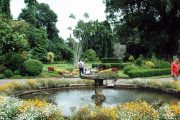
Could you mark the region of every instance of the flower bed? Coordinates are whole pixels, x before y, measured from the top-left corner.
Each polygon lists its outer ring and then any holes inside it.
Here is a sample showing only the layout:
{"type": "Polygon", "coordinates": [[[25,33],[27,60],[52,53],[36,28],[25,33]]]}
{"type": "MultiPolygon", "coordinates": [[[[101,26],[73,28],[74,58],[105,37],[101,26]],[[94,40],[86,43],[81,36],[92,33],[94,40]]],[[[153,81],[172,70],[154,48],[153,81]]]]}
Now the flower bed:
{"type": "Polygon", "coordinates": [[[75,115],[74,118],[78,120],[172,120],[178,120],[180,113],[180,103],[177,102],[168,104],[164,104],[161,106],[156,107],[144,101],[142,101],[138,100],[140,101],[131,102],[127,102],[123,104],[118,105],[115,107],[104,107],[98,108],[100,107],[85,106],[80,109],[75,115]]]}
{"type": "Polygon", "coordinates": [[[59,109],[58,108],[58,107],[52,104],[48,103],[44,101],[34,100],[22,101],[22,100],[11,97],[8,97],[0,96],[0,119],[3,120],[61,120],[63,119],[59,109]]]}
{"type": "Polygon", "coordinates": [[[55,70],[54,67],[48,67],[48,71],[54,71],[55,70]]]}
{"type": "MultiPolygon", "coordinates": [[[[78,110],[74,116],[70,116],[76,120],[128,120],[134,119],[145,120],[162,120],[167,119],[178,120],[180,113],[180,103],[176,102],[173,102],[169,104],[164,104],[158,107],[156,104],[152,105],[146,102],[142,101],[136,101],[134,102],[129,102],[119,105],[115,107],[104,107],[100,108],[96,107],[97,108],[87,106],[82,108],[78,110]]],[[[59,120],[63,119],[59,109],[54,105],[51,104],[44,101],[35,100],[31,100],[25,101],[11,97],[0,96],[0,119],[4,119],[23,120],[33,120],[37,119],[48,120],[59,120]]],[[[70,84],[81,84],[92,85],[93,83],[92,81],[84,80],[74,81],[50,79],[45,80],[27,80],[27,82],[21,83],[13,82],[5,84],[0,86],[0,93],[3,95],[11,95],[15,93],[30,90],[40,89],[45,88],[56,88],[62,86],[70,86],[70,84]]],[[[166,89],[172,89],[176,91],[180,91],[180,83],[178,82],[170,81],[166,82],[158,80],[137,80],[127,81],[125,82],[141,87],[141,86],[145,86],[143,87],[150,86],[155,88],[166,89]]]]}

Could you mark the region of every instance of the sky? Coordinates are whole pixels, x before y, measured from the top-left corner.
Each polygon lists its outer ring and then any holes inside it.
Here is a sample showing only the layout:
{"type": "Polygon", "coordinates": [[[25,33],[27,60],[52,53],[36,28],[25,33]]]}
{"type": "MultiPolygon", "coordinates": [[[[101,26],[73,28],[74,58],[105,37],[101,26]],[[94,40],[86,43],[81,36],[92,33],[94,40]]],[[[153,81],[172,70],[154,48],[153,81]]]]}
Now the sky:
{"type": "MultiPolygon", "coordinates": [[[[105,4],[103,4],[103,0],[36,0],[40,3],[45,3],[49,4],[50,8],[58,15],[58,20],[57,25],[56,25],[59,30],[60,31],[59,36],[65,39],[69,37],[70,33],[70,32],[67,28],[71,26],[75,26],[80,19],[84,19],[83,16],[83,15],[86,11],[89,15],[89,20],[94,20],[103,21],[106,19],[105,12],[105,4]],[[69,17],[69,16],[72,12],[74,14],[76,18],[75,20],[71,20],[69,17]]],[[[22,8],[25,8],[24,0],[11,0],[11,12],[13,16],[14,19],[17,19],[18,16],[21,11],[22,8]]]]}

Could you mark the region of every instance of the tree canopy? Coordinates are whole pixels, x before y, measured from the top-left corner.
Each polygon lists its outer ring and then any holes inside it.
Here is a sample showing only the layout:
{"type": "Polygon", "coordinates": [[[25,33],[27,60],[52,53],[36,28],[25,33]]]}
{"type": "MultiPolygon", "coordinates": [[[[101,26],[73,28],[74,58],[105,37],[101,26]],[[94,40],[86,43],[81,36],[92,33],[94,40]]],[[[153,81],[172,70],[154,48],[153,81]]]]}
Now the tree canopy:
{"type": "Polygon", "coordinates": [[[48,35],[48,39],[52,40],[53,39],[58,37],[58,32],[59,32],[56,26],[57,19],[57,15],[54,11],[50,9],[49,5],[44,3],[39,3],[35,0],[25,0],[26,6],[26,8],[22,9],[22,13],[20,13],[19,18],[19,19],[26,20],[24,21],[28,22],[34,26],[38,28],[43,27],[47,30],[48,35]]]}
{"type": "Polygon", "coordinates": [[[179,46],[180,30],[180,1],[178,0],[105,0],[107,17],[110,22],[115,26],[115,32],[117,33],[119,41],[128,45],[128,52],[137,56],[140,54],[147,55],[151,55],[154,53],[162,57],[167,57],[165,58],[171,57],[176,54],[178,53],[179,46]]]}

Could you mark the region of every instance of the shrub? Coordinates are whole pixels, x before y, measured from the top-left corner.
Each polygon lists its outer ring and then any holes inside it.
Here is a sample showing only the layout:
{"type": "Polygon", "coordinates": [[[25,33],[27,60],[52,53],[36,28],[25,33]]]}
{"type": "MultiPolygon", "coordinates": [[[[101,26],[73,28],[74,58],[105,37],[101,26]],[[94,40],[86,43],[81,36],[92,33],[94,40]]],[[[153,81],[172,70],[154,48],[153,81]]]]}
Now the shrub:
{"type": "Polygon", "coordinates": [[[152,69],[150,67],[146,66],[143,66],[139,67],[139,69],[152,69]]]}
{"type": "Polygon", "coordinates": [[[138,58],[139,59],[136,59],[135,63],[137,66],[141,66],[143,63],[144,58],[143,57],[141,54],[138,58]]]}
{"type": "Polygon", "coordinates": [[[158,67],[160,69],[166,68],[170,68],[170,63],[165,61],[164,61],[160,62],[160,63],[158,67]]]}
{"type": "Polygon", "coordinates": [[[145,61],[145,66],[152,68],[155,68],[155,66],[153,62],[149,61],[147,61],[146,63],[145,61]]]}
{"type": "Polygon", "coordinates": [[[102,68],[103,69],[107,69],[111,68],[111,64],[105,63],[107,64],[99,64],[98,68],[101,69],[102,68]]]}
{"type": "Polygon", "coordinates": [[[86,51],[85,54],[85,58],[87,58],[87,61],[98,61],[99,59],[97,56],[96,52],[92,49],[90,49],[86,51]]]}
{"type": "Polygon", "coordinates": [[[6,68],[4,66],[0,66],[0,73],[3,73],[6,68]]]}
{"type": "Polygon", "coordinates": [[[126,63],[118,63],[120,64],[116,63],[112,63],[111,66],[111,68],[115,68],[122,69],[126,66],[130,64],[126,63]]]}
{"type": "Polygon", "coordinates": [[[110,69],[106,69],[108,70],[104,70],[99,72],[99,76],[105,79],[117,79],[118,78],[118,74],[114,72],[110,69]]]}
{"type": "Polygon", "coordinates": [[[14,73],[14,74],[19,75],[20,75],[20,71],[19,70],[15,70],[14,73]]]}
{"type": "Polygon", "coordinates": [[[103,63],[122,63],[122,60],[121,60],[117,58],[102,58],[101,61],[103,63]]]}
{"type": "Polygon", "coordinates": [[[133,65],[128,65],[130,66],[127,66],[123,68],[123,72],[126,74],[128,74],[129,71],[133,70],[138,69],[138,67],[133,65]]]}
{"type": "Polygon", "coordinates": [[[115,107],[111,108],[101,107],[95,107],[87,106],[83,106],[83,107],[79,109],[75,115],[75,119],[78,120],[115,120],[117,119],[116,115],[116,111],[115,107]]]}
{"type": "Polygon", "coordinates": [[[122,69],[127,66],[132,64],[130,63],[104,63],[100,64],[92,64],[92,68],[100,68],[98,69],[104,68],[108,69],[111,68],[115,68],[122,69]]]}
{"type": "Polygon", "coordinates": [[[92,64],[92,68],[98,68],[99,66],[99,64],[92,64]]]}
{"type": "Polygon", "coordinates": [[[142,60],[138,58],[135,62],[136,65],[141,66],[143,62],[142,60]]]}
{"type": "Polygon", "coordinates": [[[164,69],[142,69],[132,70],[128,72],[129,77],[133,78],[142,77],[150,77],[154,76],[169,75],[170,73],[170,69],[166,69],[168,68],[164,69]]]}
{"type": "Polygon", "coordinates": [[[54,53],[52,52],[48,52],[47,55],[47,60],[51,63],[55,62],[54,61],[54,53]]]}
{"type": "Polygon", "coordinates": [[[128,59],[130,62],[134,62],[134,58],[133,55],[130,55],[128,59]]]}
{"type": "Polygon", "coordinates": [[[13,75],[13,74],[12,70],[5,70],[4,72],[4,76],[7,78],[11,78],[13,75]]]}
{"type": "Polygon", "coordinates": [[[38,75],[42,72],[43,68],[43,64],[39,61],[34,59],[30,59],[26,61],[25,61],[22,66],[21,71],[22,75],[27,75],[34,76],[38,75]]]}
{"type": "Polygon", "coordinates": [[[4,79],[4,75],[2,74],[0,74],[0,79],[4,79]]]}
{"type": "Polygon", "coordinates": [[[19,53],[7,53],[5,56],[5,58],[4,65],[14,71],[15,70],[19,69],[22,64],[26,59],[27,58],[25,58],[19,53]]]}
{"type": "Polygon", "coordinates": [[[156,68],[158,68],[158,67],[162,60],[159,59],[153,54],[150,61],[154,63],[156,68]]]}

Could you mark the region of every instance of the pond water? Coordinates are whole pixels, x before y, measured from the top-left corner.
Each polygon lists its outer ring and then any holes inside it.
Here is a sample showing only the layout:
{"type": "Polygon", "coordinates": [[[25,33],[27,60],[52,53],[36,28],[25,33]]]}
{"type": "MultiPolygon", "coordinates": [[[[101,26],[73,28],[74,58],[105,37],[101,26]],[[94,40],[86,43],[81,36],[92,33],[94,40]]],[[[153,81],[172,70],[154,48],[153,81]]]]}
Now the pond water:
{"type": "MultiPolygon", "coordinates": [[[[32,94],[21,96],[22,99],[30,99],[35,98],[40,99],[44,99],[52,102],[59,106],[59,107],[62,111],[64,116],[68,116],[72,115],[73,111],[74,110],[79,108],[84,105],[95,105],[93,99],[90,98],[94,95],[95,95],[95,91],[97,91],[97,89],[62,89],[64,90],[52,91],[51,90],[50,94],[47,94],[47,92],[43,92],[36,94],[32,94]]],[[[128,102],[138,100],[138,99],[148,101],[148,102],[159,101],[168,103],[171,101],[179,101],[179,99],[169,94],[156,92],[154,91],[148,91],[133,89],[114,89],[98,88],[101,94],[103,94],[106,98],[106,100],[101,104],[104,106],[114,106],[120,103],[128,102]]]]}

